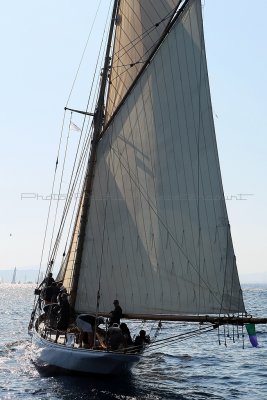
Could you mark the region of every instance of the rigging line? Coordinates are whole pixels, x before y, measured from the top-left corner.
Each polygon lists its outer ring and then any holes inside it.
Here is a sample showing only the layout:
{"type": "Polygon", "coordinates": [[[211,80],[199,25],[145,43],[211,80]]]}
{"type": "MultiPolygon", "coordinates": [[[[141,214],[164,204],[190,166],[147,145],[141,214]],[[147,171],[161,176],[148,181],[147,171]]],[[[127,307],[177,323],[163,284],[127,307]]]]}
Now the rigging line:
{"type": "Polygon", "coordinates": [[[88,213],[90,206],[90,197],[88,196],[91,192],[93,184],[95,169],[95,163],[97,155],[97,143],[103,127],[105,111],[105,97],[107,86],[107,78],[109,70],[110,56],[110,52],[113,41],[114,29],[117,12],[118,0],[115,0],[113,5],[112,14],[108,36],[107,47],[105,53],[105,60],[101,80],[99,94],[97,102],[97,109],[95,114],[94,123],[93,141],[91,149],[91,155],[88,161],[87,175],[85,180],[84,199],[81,211],[82,215],[80,227],[80,232],[76,255],[75,266],[71,299],[71,305],[74,306],[76,301],[78,285],[81,269],[83,259],[82,256],[84,245],[84,240],[86,233],[88,213]]]}
{"type": "Polygon", "coordinates": [[[180,333],[176,335],[169,337],[160,339],[153,342],[149,345],[157,345],[165,342],[171,340],[175,340],[179,338],[186,337],[184,336],[199,334],[204,333],[207,331],[214,331],[214,327],[209,326],[205,326],[204,328],[200,327],[197,329],[192,330],[180,333]]]}
{"type": "Polygon", "coordinates": [[[186,335],[188,336],[179,337],[174,339],[170,338],[171,339],[166,339],[166,341],[158,345],[153,346],[153,343],[148,345],[149,348],[153,347],[153,350],[162,348],[173,343],[181,342],[187,340],[194,338],[201,335],[206,334],[213,331],[214,329],[215,328],[210,328],[202,332],[197,332],[190,334],[186,335]]]}
{"type": "MultiPolygon", "coordinates": [[[[101,50],[103,46],[104,36],[102,38],[101,46],[99,52],[97,61],[94,74],[93,82],[95,81],[96,74],[98,67],[101,51],[101,50]]],[[[72,194],[69,195],[71,198],[75,188],[74,186],[75,182],[75,177],[74,180],[72,188],[70,188],[73,175],[74,174],[72,173],[71,179],[68,192],[72,194]]],[[[89,148],[89,144],[85,145],[84,146],[84,150],[85,148],[83,155],[81,156],[81,160],[84,159],[83,163],[85,161],[86,149],[87,148],[89,148]]],[[[91,86],[91,90],[89,96],[87,104],[87,109],[89,108],[90,100],[92,95],[92,91],[94,86],[93,84],[91,86]]],[[[93,103],[95,100],[97,93],[97,87],[95,90],[93,103]]],[[[91,132],[88,137],[87,142],[90,138],[90,134],[91,136],[93,126],[93,122],[92,123],[91,128],[91,132]]],[[[76,176],[78,176],[79,166],[78,164],[77,169],[76,176]]],[[[74,168],[76,163],[76,159],[75,158],[75,163],[73,169],[73,171],[74,173],[74,168]]],[[[66,202],[66,210],[69,206],[66,202]]],[[[80,160],[80,164],[81,166],[81,161],[80,160]]],[[[78,151],[77,149],[77,153],[78,155],[78,151]]],[[[83,173],[81,172],[80,172],[81,174],[83,173]]],[[[107,26],[107,21],[106,24],[107,26]]],[[[62,226],[62,228],[61,231],[63,228],[62,226]]]]}
{"type": "MultiPolygon", "coordinates": [[[[142,43],[145,38],[149,35],[156,29],[158,28],[158,26],[166,20],[170,18],[173,13],[174,15],[175,9],[175,8],[167,14],[164,18],[150,26],[147,30],[142,32],[142,34],[138,35],[134,40],[130,41],[116,52],[114,52],[113,57],[115,56],[118,58],[114,60],[114,62],[118,60],[128,53],[140,43],[142,43]],[[125,52],[121,54],[121,50],[125,50],[125,52]],[[133,45],[129,48],[128,47],[129,45],[133,45]]],[[[122,30],[127,37],[129,37],[128,36],[125,31],[122,30]]],[[[133,29],[136,34],[138,32],[134,29],[133,29]]]]}
{"type": "Polygon", "coordinates": [[[56,208],[55,213],[54,221],[51,238],[49,251],[48,260],[50,260],[51,252],[52,247],[53,239],[57,217],[57,213],[59,204],[59,197],[60,199],[62,185],[64,173],[66,159],[68,148],[70,132],[72,116],[72,112],[71,114],[69,124],[68,133],[66,142],[64,155],[62,169],[60,180],[59,191],[57,198],[56,208]]]}
{"type": "MultiPolygon", "coordinates": [[[[65,212],[66,213],[70,205],[69,202],[68,197],[71,198],[72,196],[68,194],[71,193],[73,194],[74,189],[75,191],[75,185],[74,187],[73,185],[71,189],[71,184],[73,178],[75,183],[75,177],[78,176],[80,163],[79,162],[77,168],[76,166],[76,164],[77,160],[82,136],[80,134],[80,138],[76,153],[76,154],[73,167],[67,194],[65,205],[63,212],[63,217],[65,212]],[[78,169],[76,171],[76,175],[74,175],[75,167],[78,169]]],[[[99,63],[100,56],[102,49],[104,39],[104,35],[103,35],[97,61],[95,68],[93,79],[93,80],[89,94],[86,110],[88,111],[91,98],[97,71],[99,63]]],[[[83,132],[86,116],[84,116],[82,130],[83,132]]],[[[84,150],[88,147],[84,145],[84,150]]],[[[84,141],[88,140],[90,139],[85,139],[84,141]]],[[[94,92],[96,93],[97,88],[94,92]]],[[[81,160],[82,158],[84,156],[81,156],[81,160]]],[[[106,24],[107,26],[107,22],[106,20],[106,24]]]]}
{"type": "MultiPolygon", "coordinates": [[[[77,194],[75,201],[75,205],[74,203],[71,219],[71,220],[69,224],[69,228],[68,231],[65,245],[64,250],[65,248],[64,252],[66,252],[68,242],[69,240],[71,230],[72,232],[73,225],[74,227],[74,231],[76,228],[76,223],[74,226],[73,223],[74,217],[79,211],[77,207],[77,204],[79,197],[77,194]]],[[[83,166],[81,167],[80,174],[80,182],[78,186],[78,193],[80,193],[81,186],[85,171],[86,162],[86,158],[84,155],[83,166]]],[[[62,227],[59,238],[55,244],[54,247],[54,258],[56,258],[56,256],[58,249],[59,242],[62,235],[63,229],[62,227]]],[[[75,193],[71,193],[70,198],[72,199],[74,194],[75,193]]]]}
{"type": "MultiPolygon", "coordinates": [[[[178,0],[178,2],[176,6],[163,18],[158,22],[154,23],[152,23],[151,19],[147,12],[146,13],[145,9],[140,2],[140,7],[142,8],[147,19],[150,19],[151,23],[151,26],[145,31],[140,35],[137,36],[133,41],[129,41],[126,45],[119,50],[113,55],[117,55],[121,50],[126,49],[126,47],[130,44],[134,44],[131,48],[126,50],[124,54],[121,54],[117,57],[120,58],[126,54],[128,52],[140,42],[156,28],[163,22],[168,19],[169,19],[169,23],[166,25],[168,26],[170,22],[171,19],[173,18],[184,0],[178,0]],[[137,40],[136,44],[134,42],[137,40]]],[[[127,5],[132,11],[136,18],[140,23],[142,25],[141,21],[133,9],[134,8],[128,4],[130,3],[127,3],[127,5]]],[[[130,22],[128,18],[127,19],[127,20],[129,24],[133,29],[136,34],[137,32],[134,28],[134,27],[130,22]]],[[[159,15],[157,16],[160,17],[156,7],[153,7],[155,12],[159,15]]],[[[128,36],[125,31],[124,33],[128,38],[128,36]]]]}
{"type": "MultiPolygon", "coordinates": [[[[108,25],[109,19],[108,16],[105,23],[104,32],[101,42],[96,67],[97,69],[97,67],[99,63],[100,55],[102,54],[100,65],[102,65],[104,64],[105,52],[103,49],[105,49],[107,47],[108,37],[106,36],[106,32],[108,29],[108,25]],[[104,44],[104,40],[105,38],[105,42],[104,44]]],[[[96,108],[96,99],[100,89],[101,75],[99,72],[99,78],[96,84],[93,98],[92,105],[93,103],[96,108]]],[[[112,0],[110,3],[108,14],[109,15],[111,10],[112,0]]],[[[96,73],[96,69],[95,70],[95,75],[96,73]]]]}
{"type": "MultiPolygon", "coordinates": [[[[64,113],[61,130],[59,143],[58,148],[56,163],[54,175],[52,184],[51,197],[49,204],[48,212],[45,229],[43,244],[42,249],[40,262],[39,266],[38,279],[39,280],[40,271],[41,269],[44,252],[45,245],[48,227],[52,203],[52,195],[54,191],[55,182],[57,170],[59,156],[61,145],[63,132],[65,121],[66,111],[64,111],[64,113]]],[[[50,272],[51,269],[51,267],[49,271],[49,264],[47,267],[46,273],[50,272]]]]}
{"type": "Polygon", "coordinates": [[[89,145],[89,138],[87,137],[85,141],[84,147],[81,153],[80,160],[80,161],[77,167],[76,175],[75,175],[71,189],[69,188],[64,208],[60,226],[58,234],[56,240],[55,239],[54,251],[55,253],[57,247],[59,243],[59,239],[61,235],[64,223],[71,203],[78,178],[81,172],[81,166],[83,161],[82,161],[85,157],[87,153],[87,148],[89,145]]]}
{"type": "MultiPolygon", "coordinates": [[[[148,59],[141,60],[148,54],[149,56],[150,51],[154,48],[155,44],[153,44],[142,56],[138,61],[128,64],[120,65],[113,67],[112,72],[114,72],[115,68],[118,69],[122,67],[126,69],[122,72],[121,73],[117,73],[117,75],[113,76],[111,74],[111,85],[113,81],[118,79],[119,78],[120,78],[126,73],[133,67],[139,64],[145,64],[147,60],[148,59]],[[129,68],[126,68],[127,67],[129,68]]],[[[114,84],[113,86],[114,90],[116,90],[114,84]]],[[[126,85],[125,88],[127,89],[126,85]]]]}
{"type": "MultiPolygon", "coordinates": [[[[140,60],[132,63],[126,64],[124,64],[116,66],[116,68],[128,67],[132,67],[138,64],[144,63],[146,61],[142,61],[140,60]]],[[[112,79],[117,79],[117,77],[121,76],[121,74],[117,74],[119,75],[115,76],[116,77],[112,79]]],[[[151,49],[153,47],[152,45],[151,49]]]]}
{"type": "Polygon", "coordinates": [[[52,259],[54,259],[58,248],[63,228],[64,223],[61,222],[63,221],[65,222],[71,203],[71,202],[73,198],[74,192],[76,185],[77,179],[79,175],[77,174],[75,178],[74,185],[72,188],[72,191],[67,193],[67,196],[64,208],[63,213],[60,224],[59,229],[55,242],[52,254],[51,255],[52,259]],[[53,258],[52,256],[53,254],[53,258]]]}
{"type": "MultiPolygon", "coordinates": [[[[180,250],[183,255],[193,269],[198,275],[199,271],[198,270],[189,259],[182,248],[177,241],[160,216],[156,211],[156,207],[153,203],[149,198],[149,195],[145,195],[144,189],[140,183],[138,184],[134,172],[131,173],[130,169],[126,169],[128,168],[122,163],[122,159],[123,157],[118,154],[117,153],[113,146],[111,148],[128,175],[133,182],[144,199],[157,217],[158,219],[169,234],[173,241],[180,250]]],[[[203,278],[201,278],[201,280],[206,288],[208,289],[210,293],[218,303],[220,306],[221,304],[220,300],[215,296],[215,295],[203,278]]]]}
{"type": "MultiPolygon", "coordinates": [[[[69,95],[67,99],[66,106],[68,105],[69,101],[73,91],[81,66],[86,50],[89,42],[94,25],[100,8],[102,1],[103,0],[100,0],[97,10],[94,17],[93,22],[90,29],[89,34],[87,38],[83,52],[75,75],[71,88],[69,95]]],[[[109,15],[109,12],[108,13],[109,15]]]]}
{"type": "MultiPolygon", "coordinates": [[[[122,57],[131,51],[138,43],[143,41],[145,37],[149,35],[163,22],[168,19],[169,21],[171,18],[171,16],[174,16],[181,2],[181,0],[178,5],[171,10],[165,17],[158,22],[154,24],[135,39],[133,41],[129,41],[126,45],[117,51],[114,55],[121,52],[121,50],[126,49],[130,43],[131,44],[133,45],[123,53],[118,55],[118,59],[122,57]]],[[[160,36],[156,42],[152,44],[148,50],[143,54],[139,61],[133,63],[128,65],[131,67],[139,63],[145,63],[146,61],[147,60],[142,61],[142,58],[147,55],[160,39],[162,37],[160,36]]],[[[116,79],[120,76],[125,72],[127,72],[127,70],[121,74],[117,74],[117,76],[111,78],[113,79],[111,80],[116,79]]],[[[123,66],[127,66],[127,64],[125,65],[116,66],[116,68],[122,67],[123,66]]],[[[113,65],[114,61],[114,59],[112,63],[113,65]]],[[[135,33],[138,33],[135,31],[134,29],[135,33]]]]}
{"type": "MultiPolygon", "coordinates": [[[[177,343],[177,341],[182,341],[187,340],[192,338],[209,332],[214,331],[214,328],[206,327],[205,328],[201,328],[197,330],[191,331],[186,332],[181,334],[159,340],[157,340],[147,345],[146,348],[153,348],[153,350],[164,347],[165,345],[169,345],[171,343],[177,343]]],[[[138,346],[133,346],[126,349],[130,353],[136,351],[136,348],[138,348],[138,346]]],[[[143,357],[148,357],[144,355],[143,357]]]]}
{"type": "Polygon", "coordinates": [[[73,180],[72,185],[73,186],[69,185],[69,189],[68,191],[66,200],[61,221],[57,237],[55,241],[54,250],[54,254],[57,249],[64,225],[67,215],[73,196],[75,189],[77,184],[78,178],[80,175],[83,161],[86,157],[89,145],[90,145],[89,136],[85,141],[84,149],[82,151],[81,155],[80,160],[77,167],[76,173],[73,180]]]}
{"type": "MultiPolygon", "coordinates": [[[[100,48],[96,65],[94,73],[93,80],[90,91],[88,99],[86,111],[88,110],[91,97],[93,88],[93,86],[95,79],[99,61],[104,39],[104,35],[103,35],[100,48]]],[[[70,180],[69,188],[68,189],[68,193],[69,193],[71,185],[71,181],[72,181],[76,163],[77,161],[78,154],[80,145],[80,141],[79,142],[77,149],[74,163],[70,180]]],[[[108,17],[107,16],[105,29],[104,32],[106,30],[108,19],[108,17]]],[[[67,199],[63,213],[63,215],[66,210],[67,199]]],[[[84,123],[85,121],[86,115],[84,118],[84,123]]],[[[68,105],[68,103],[70,96],[69,97],[67,103],[68,105]]],[[[87,42],[87,44],[89,40],[89,36],[87,42]]],[[[80,140],[81,140],[81,134],[80,136],[80,140]]],[[[58,157],[57,159],[57,164],[58,162],[58,157]]],[[[76,74],[75,81],[77,76],[76,74]]],[[[83,126],[84,128],[84,124],[83,122],[83,126]]],[[[77,170],[78,172],[78,168],[77,166],[77,170]]],[[[109,10],[110,12],[110,7],[109,10]]]]}
{"type": "MultiPolygon", "coordinates": [[[[74,164],[73,166],[68,189],[67,194],[66,200],[63,212],[63,217],[69,206],[69,201],[72,197],[74,192],[77,180],[81,172],[81,166],[84,158],[88,150],[90,137],[90,133],[89,131],[88,135],[85,135],[82,148],[80,152],[80,156],[78,162],[78,164],[77,161],[80,147],[82,136],[81,134],[79,140],[75,156],[74,164]]],[[[84,131],[85,119],[84,120],[82,128],[82,132],[84,131]]],[[[88,125],[89,123],[91,121],[88,121],[88,125]]]]}
{"type": "MultiPolygon", "coordinates": [[[[107,15],[106,22],[104,32],[102,38],[100,47],[96,64],[91,87],[87,103],[86,112],[89,108],[90,100],[91,100],[92,92],[93,89],[96,76],[96,73],[98,69],[99,62],[100,56],[103,46],[104,39],[105,33],[107,26],[108,21],[108,17],[107,15]]],[[[79,146],[78,146],[75,159],[71,176],[69,185],[68,192],[69,193],[71,189],[71,186],[72,178],[75,182],[75,177],[73,178],[73,176],[77,160],[79,148],[79,146]]],[[[66,202],[65,207],[63,213],[67,211],[70,205],[70,201],[68,203],[68,199],[66,199],[66,202]]],[[[79,163],[78,163],[76,175],[78,174],[79,168],[79,163]]],[[[111,6],[111,2],[110,1],[110,5],[109,9],[108,14],[109,16],[111,6]]],[[[72,188],[72,194],[75,189],[74,184],[72,188]]],[[[89,36],[86,45],[87,46],[89,40],[89,36]]],[[[85,46],[84,52],[82,58],[84,55],[85,51],[86,47],[85,46]]],[[[100,5],[100,3],[97,11],[98,12],[100,5]]],[[[82,60],[81,61],[79,67],[79,69],[82,61],[82,60]]],[[[95,17],[94,21],[95,23],[96,15],[95,17]]],[[[63,225],[61,230],[62,231],[63,229],[63,225]]],[[[90,34],[92,30],[93,29],[91,29],[90,34]]],[[[85,123],[85,119],[84,117],[84,121],[85,123]]],[[[84,124],[83,122],[83,126],[84,128],[84,124]]],[[[76,75],[75,80],[77,76],[77,75],[76,75]]],[[[80,141],[79,144],[80,146],[80,141]]],[[[70,198],[71,199],[72,195],[70,198]]],[[[78,74],[78,70],[77,73],[78,74]]]]}
{"type": "Polygon", "coordinates": [[[79,177],[82,177],[82,173],[84,164],[90,143],[90,136],[86,136],[85,141],[84,139],[85,144],[84,144],[82,152],[81,152],[79,164],[78,164],[76,173],[73,180],[71,188],[69,189],[67,197],[63,214],[57,238],[55,243],[54,250],[55,251],[57,250],[60,238],[62,234],[63,229],[66,219],[73,197],[75,189],[76,188],[79,177]]]}
{"type": "MultiPolygon", "coordinates": [[[[72,224],[74,216],[77,212],[77,204],[79,196],[76,196],[75,204],[73,210],[72,217],[70,223],[68,232],[66,240],[65,248],[65,252],[67,248],[67,244],[70,236],[71,229],[72,231],[72,224]]],[[[84,164],[82,168],[81,167],[80,178],[80,182],[78,186],[78,193],[82,193],[81,187],[83,182],[82,183],[82,179],[85,173],[85,168],[86,164],[85,161],[85,157],[84,159],[84,164]]],[[[90,130],[89,126],[88,127],[87,125],[86,131],[90,130]]],[[[88,120],[88,125],[89,125],[89,121],[88,120]]]]}
{"type": "MultiPolygon", "coordinates": [[[[125,48],[119,49],[117,53],[121,52],[122,49],[126,48],[129,44],[133,43],[134,43],[134,44],[122,54],[118,55],[118,59],[122,57],[131,51],[138,43],[143,41],[146,36],[147,36],[163,22],[168,19],[170,20],[171,15],[174,16],[176,11],[179,6],[180,2],[179,3],[172,11],[171,11],[159,22],[155,24],[150,28],[137,37],[134,41],[128,43],[123,47],[125,48]],[[135,43],[134,42],[137,40],[139,40],[135,43]]],[[[124,71],[120,74],[118,74],[114,76],[113,77],[111,72],[111,81],[118,79],[118,77],[120,77],[132,67],[138,64],[144,63],[148,60],[142,60],[147,54],[151,52],[151,50],[155,47],[157,43],[161,38],[161,35],[156,42],[151,45],[149,49],[147,49],[145,53],[140,57],[139,61],[129,64],[129,68],[124,71]]],[[[114,63],[114,60],[112,60],[112,72],[114,72],[114,68],[126,67],[128,65],[119,65],[113,67],[114,63]]],[[[127,90],[127,87],[124,88],[127,90]]]]}
{"type": "Polygon", "coordinates": [[[181,341],[185,340],[210,332],[214,331],[214,327],[205,327],[207,328],[202,328],[197,330],[186,332],[182,334],[160,340],[156,340],[156,341],[149,344],[149,348],[153,347],[155,348],[163,346],[177,341],[181,341]]]}
{"type": "MultiPolygon", "coordinates": [[[[129,66],[129,68],[124,70],[123,72],[114,76],[114,78],[111,74],[111,81],[115,80],[119,78],[129,70],[129,69],[138,64],[142,64],[146,63],[147,59],[143,59],[148,55],[148,57],[152,49],[156,46],[157,42],[162,38],[160,37],[159,36],[158,40],[149,47],[140,58],[138,61],[128,64],[122,65],[118,65],[115,67],[111,67],[117,69],[122,67],[126,68],[125,67],[129,66]]],[[[164,19],[160,22],[166,21],[164,20],[170,17],[169,16],[164,19]]],[[[134,44],[134,46],[127,51],[129,51],[136,46],[134,44]]],[[[122,55],[119,56],[121,57],[126,54],[128,53],[126,52],[122,55]]],[[[171,12],[174,13],[174,10],[171,12]]],[[[116,88],[113,85],[114,89],[116,88]]],[[[143,40],[143,38],[139,41],[143,40]]],[[[114,69],[111,70],[114,71],[114,69]]]]}
{"type": "MultiPolygon", "coordinates": [[[[93,79],[87,102],[86,111],[89,109],[91,99],[94,86],[94,83],[96,79],[96,76],[99,64],[100,56],[102,52],[104,39],[105,34],[104,36],[103,34],[100,47],[96,64],[94,72],[93,79]]],[[[69,189],[70,187],[70,185],[73,178],[73,174],[75,169],[76,164],[78,155],[78,148],[77,150],[75,160],[73,168],[72,173],[70,180],[69,189]]],[[[95,87],[94,98],[95,100],[96,93],[98,89],[98,87],[95,87]]],[[[107,17],[105,28],[105,32],[107,28],[108,19],[107,17]]],[[[85,115],[82,129],[83,132],[83,130],[86,117],[85,115]]],[[[110,8],[108,13],[109,15],[110,10],[110,8]]],[[[103,55],[102,58],[103,60],[103,55]]]]}

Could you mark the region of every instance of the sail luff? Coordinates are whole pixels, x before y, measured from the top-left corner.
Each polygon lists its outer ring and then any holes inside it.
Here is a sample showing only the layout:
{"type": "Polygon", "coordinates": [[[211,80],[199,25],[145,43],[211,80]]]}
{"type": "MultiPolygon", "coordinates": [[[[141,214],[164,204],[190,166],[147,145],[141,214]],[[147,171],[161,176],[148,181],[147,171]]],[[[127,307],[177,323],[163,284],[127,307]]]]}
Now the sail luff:
{"type": "Polygon", "coordinates": [[[83,197],[83,202],[81,211],[79,235],[73,275],[70,303],[74,308],[75,304],[81,265],[85,233],[86,232],[87,216],[89,208],[91,192],[94,174],[94,169],[96,161],[96,156],[97,146],[100,136],[101,131],[103,126],[104,118],[105,93],[106,91],[110,60],[110,54],[118,5],[120,0],[114,0],[112,15],[110,26],[103,70],[96,110],[94,116],[94,130],[91,151],[86,174],[83,197]]]}

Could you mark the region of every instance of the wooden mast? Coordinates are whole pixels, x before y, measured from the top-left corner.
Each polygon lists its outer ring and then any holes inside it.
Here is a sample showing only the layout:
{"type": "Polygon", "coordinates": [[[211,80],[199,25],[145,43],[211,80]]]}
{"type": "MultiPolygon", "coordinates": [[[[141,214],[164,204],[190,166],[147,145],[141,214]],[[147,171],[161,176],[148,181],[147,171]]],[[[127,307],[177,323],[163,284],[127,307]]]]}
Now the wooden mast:
{"type": "Polygon", "coordinates": [[[81,262],[86,229],[88,211],[90,204],[91,195],[96,159],[96,152],[98,143],[103,126],[105,109],[105,95],[108,78],[108,75],[110,67],[110,54],[115,23],[116,21],[118,6],[120,0],[114,0],[113,10],[108,39],[103,70],[102,71],[102,79],[101,79],[99,95],[96,108],[94,115],[94,129],[93,138],[91,144],[91,153],[88,162],[83,194],[83,202],[81,216],[79,236],[76,257],[74,266],[73,281],[71,291],[70,303],[72,307],[74,307],[76,299],[78,283],[80,272],[81,262]]]}

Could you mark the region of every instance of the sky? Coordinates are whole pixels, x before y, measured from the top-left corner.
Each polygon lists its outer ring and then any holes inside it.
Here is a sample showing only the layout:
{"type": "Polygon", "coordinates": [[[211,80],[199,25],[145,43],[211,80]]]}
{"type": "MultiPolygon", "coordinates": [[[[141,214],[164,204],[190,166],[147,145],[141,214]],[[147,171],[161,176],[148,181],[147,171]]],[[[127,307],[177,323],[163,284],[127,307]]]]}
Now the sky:
{"type": "MultiPolygon", "coordinates": [[[[0,269],[15,268],[39,268],[48,204],[44,197],[50,194],[64,109],[98,8],[98,14],[69,103],[70,108],[85,109],[96,59],[109,6],[111,0],[78,0],[74,2],[59,0],[24,1],[11,0],[1,5],[0,26],[1,63],[0,86],[0,130],[1,134],[0,157],[0,218],[0,269]]],[[[213,109],[222,175],[238,268],[241,275],[267,273],[267,211],[266,207],[267,137],[266,133],[267,119],[267,33],[266,28],[267,0],[258,0],[255,7],[250,0],[203,0],[204,30],[213,109]]],[[[78,136],[71,135],[70,145],[76,146],[78,136]]],[[[73,122],[79,125],[80,119],[76,116],[73,122]]]]}

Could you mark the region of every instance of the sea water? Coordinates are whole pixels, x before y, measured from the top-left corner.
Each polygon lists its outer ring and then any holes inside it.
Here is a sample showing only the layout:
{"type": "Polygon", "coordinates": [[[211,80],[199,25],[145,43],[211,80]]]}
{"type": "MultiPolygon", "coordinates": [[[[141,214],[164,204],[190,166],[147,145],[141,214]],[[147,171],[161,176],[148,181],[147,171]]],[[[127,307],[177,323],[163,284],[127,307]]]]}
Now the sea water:
{"type": "MultiPolygon", "coordinates": [[[[162,343],[154,348],[149,349],[140,362],[129,375],[115,377],[77,376],[45,374],[37,370],[30,360],[30,338],[27,331],[33,300],[33,287],[29,285],[15,285],[1,284],[0,319],[0,400],[22,399],[27,400],[49,399],[53,400],[114,399],[124,400],[143,399],[199,399],[267,399],[267,327],[262,325],[257,326],[259,348],[252,347],[245,331],[233,327],[220,328],[219,335],[217,330],[201,335],[194,336],[182,341],[178,338],[168,344],[162,343]]],[[[256,316],[267,316],[267,285],[247,285],[243,287],[247,311],[256,316]]],[[[192,331],[200,328],[195,325],[164,323],[157,339],[174,336],[185,330],[192,331]]]]}

